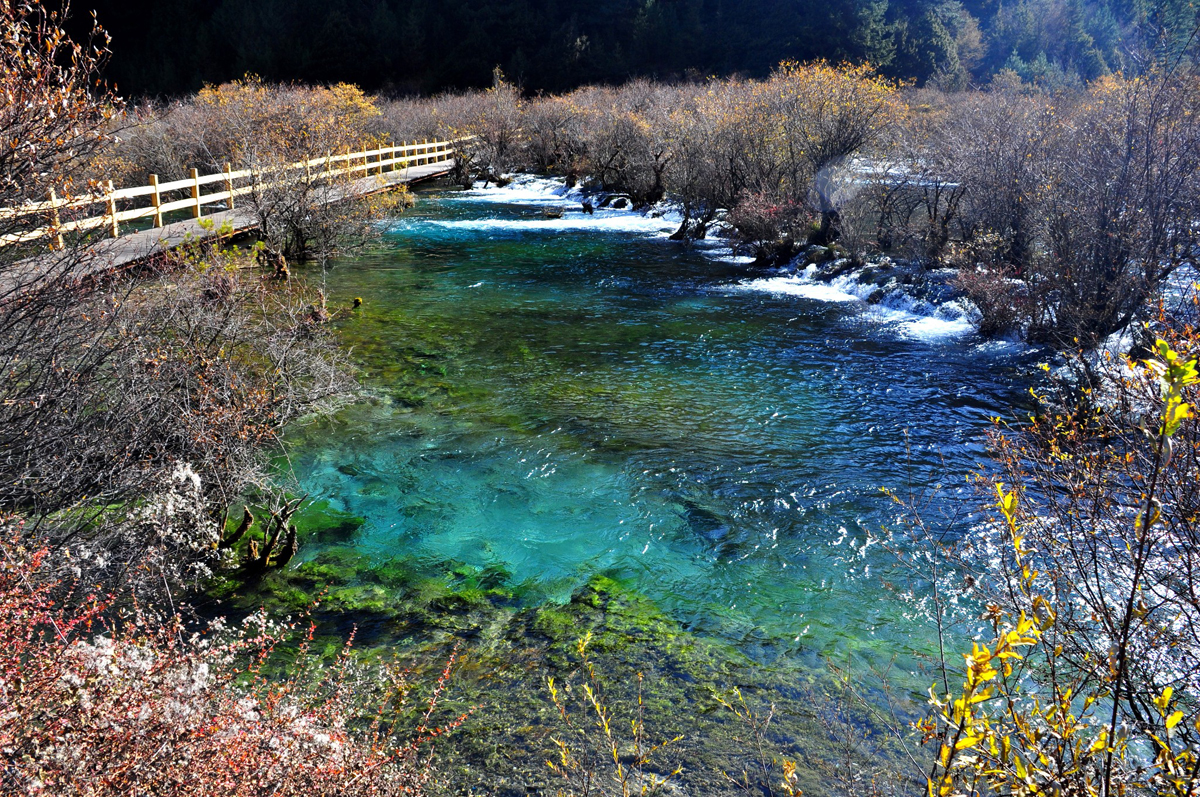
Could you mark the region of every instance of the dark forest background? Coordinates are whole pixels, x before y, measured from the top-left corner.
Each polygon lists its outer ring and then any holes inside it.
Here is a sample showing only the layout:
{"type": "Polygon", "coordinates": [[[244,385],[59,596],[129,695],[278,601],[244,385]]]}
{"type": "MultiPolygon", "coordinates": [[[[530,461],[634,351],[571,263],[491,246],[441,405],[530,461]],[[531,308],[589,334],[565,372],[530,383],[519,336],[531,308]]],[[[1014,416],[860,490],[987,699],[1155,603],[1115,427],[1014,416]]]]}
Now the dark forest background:
{"type": "Polygon", "coordinates": [[[985,82],[1007,68],[1028,82],[1050,85],[1086,81],[1114,71],[1130,72],[1189,45],[1198,14],[1191,0],[597,0],[588,3],[575,0],[74,0],[75,25],[85,24],[92,9],[114,38],[108,76],[126,96],[175,95],[252,72],[269,81],[354,82],[371,91],[406,93],[486,86],[496,65],[527,90],[559,91],[587,83],[617,83],[634,76],[674,79],[734,74],[761,76],[782,59],[868,60],[890,75],[952,87],[985,82]]]}

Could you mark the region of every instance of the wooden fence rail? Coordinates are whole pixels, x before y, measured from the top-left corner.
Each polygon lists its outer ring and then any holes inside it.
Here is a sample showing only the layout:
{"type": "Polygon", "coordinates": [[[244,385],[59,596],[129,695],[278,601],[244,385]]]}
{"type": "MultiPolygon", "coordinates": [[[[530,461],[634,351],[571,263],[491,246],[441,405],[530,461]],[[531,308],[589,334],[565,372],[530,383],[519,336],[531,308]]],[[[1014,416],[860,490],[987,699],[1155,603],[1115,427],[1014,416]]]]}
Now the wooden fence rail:
{"type": "Polygon", "coordinates": [[[277,169],[246,169],[234,171],[228,166],[217,174],[201,175],[193,168],[188,178],[160,183],[157,175],[151,174],[147,185],[116,190],[110,180],[101,192],[73,198],[59,198],[52,189],[47,201],[26,203],[15,208],[0,208],[0,222],[39,214],[46,219],[45,225],[33,230],[0,236],[0,247],[50,239],[51,247],[61,249],[64,245],[64,234],[105,228],[112,238],[120,237],[120,223],[151,217],[153,228],[163,227],[163,215],[175,211],[190,210],[193,218],[202,218],[204,206],[218,204],[232,210],[239,196],[296,182],[301,171],[308,182],[341,176],[347,179],[449,161],[454,157],[457,145],[466,139],[424,142],[327,156],[289,164],[277,169]],[[103,214],[63,221],[64,212],[97,206],[104,206],[103,214]],[[117,204],[147,198],[145,206],[119,209],[117,204]],[[187,191],[185,198],[165,202],[162,195],[187,191]],[[220,191],[204,194],[202,188],[219,184],[220,191]]]}

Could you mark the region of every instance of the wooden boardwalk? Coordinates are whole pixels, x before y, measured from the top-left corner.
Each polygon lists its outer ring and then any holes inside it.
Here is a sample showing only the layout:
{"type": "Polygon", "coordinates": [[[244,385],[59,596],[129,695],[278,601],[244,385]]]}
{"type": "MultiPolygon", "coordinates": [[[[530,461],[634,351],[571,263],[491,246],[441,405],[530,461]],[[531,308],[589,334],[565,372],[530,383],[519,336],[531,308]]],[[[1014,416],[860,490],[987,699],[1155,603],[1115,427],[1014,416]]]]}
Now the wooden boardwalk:
{"type": "MultiPolygon", "coordinates": [[[[258,220],[251,208],[241,207],[200,215],[200,206],[211,198],[201,196],[197,187],[194,218],[133,232],[99,241],[82,250],[50,252],[15,263],[0,273],[0,301],[34,285],[48,276],[81,280],[91,276],[112,273],[130,268],[184,244],[248,232],[257,228],[258,220]]],[[[378,165],[374,162],[354,168],[369,175],[352,179],[347,187],[330,191],[327,202],[343,201],[441,177],[451,173],[456,161],[447,154],[434,162],[412,165],[396,157],[392,172],[383,170],[390,162],[380,156],[379,173],[370,174],[378,165]]]]}

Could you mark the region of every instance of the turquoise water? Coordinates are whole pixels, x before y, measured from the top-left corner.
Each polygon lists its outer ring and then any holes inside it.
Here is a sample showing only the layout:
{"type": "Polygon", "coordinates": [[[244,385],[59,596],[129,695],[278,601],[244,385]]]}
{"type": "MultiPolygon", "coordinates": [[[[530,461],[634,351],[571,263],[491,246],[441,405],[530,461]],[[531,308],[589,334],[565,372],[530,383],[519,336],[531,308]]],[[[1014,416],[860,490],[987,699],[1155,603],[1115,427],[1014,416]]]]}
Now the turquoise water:
{"type": "Polygon", "coordinates": [[[893,592],[908,587],[881,546],[864,546],[868,534],[895,522],[895,511],[879,488],[921,488],[945,480],[942,502],[973,501],[963,477],[983,460],[982,440],[991,416],[1011,414],[1029,385],[1030,355],[1016,348],[986,344],[961,327],[823,294],[719,256],[719,249],[686,248],[663,237],[671,223],[620,212],[546,220],[536,190],[476,194],[434,190],[393,226],[381,251],[335,263],[329,275],[330,303],[340,307],[361,296],[366,304],[340,325],[373,398],[295,434],[291,461],[306,491],[368,521],[351,545],[380,561],[399,556],[432,563],[453,560],[504,571],[528,602],[562,601],[598,572],[619,579],[646,594],[691,630],[727,639],[750,651],[819,653],[922,648],[929,634],[893,592]]]}

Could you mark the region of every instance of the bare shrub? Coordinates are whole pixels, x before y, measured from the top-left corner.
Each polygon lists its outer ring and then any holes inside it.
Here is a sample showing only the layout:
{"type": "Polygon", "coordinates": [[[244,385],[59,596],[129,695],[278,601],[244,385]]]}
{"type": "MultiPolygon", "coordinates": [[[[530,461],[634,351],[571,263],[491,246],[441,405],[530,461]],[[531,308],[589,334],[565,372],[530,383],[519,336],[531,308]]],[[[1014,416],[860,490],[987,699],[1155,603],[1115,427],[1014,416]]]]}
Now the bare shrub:
{"type": "MultiPolygon", "coordinates": [[[[1025,298],[1018,307],[995,306],[1002,313],[1020,312],[1020,325],[1031,339],[1061,348],[1093,347],[1116,330],[1147,319],[1164,281],[1182,265],[1193,263],[1196,246],[1194,225],[1179,222],[1196,216],[1200,186],[1200,130],[1196,121],[1200,84],[1192,74],[1155,74],[1138,78],[1104,77],[1082,94],[1046,96],[997,91],[962,98],[960,107],[949,115],[939,148],[951,154],[936,167],[943,180],[961,187],[963,195],[955,214],[961,241],[989,242],[997,252],[982,266],[1022,281],[1025,298]]],[[[987,323],[991,330],[1014,326],[1009,318],[987,323]]]]}
{"type": "Polygon", "coordinates": [[[587,173],[590,145],[589,130],[595,123],[598,114],[595,109],[580,105],[571,97],[536,98],[527,105],[524,117],[524,132],[528,142],[528,152],[532,167],[539,172],[561,174],[573,185],[587,173]]]}
{"type": "Polygon", "coordinates": [[[1036,259],[1030,281],[1040,302],[1030,337],[1065,348],[1078,342],[1089,347],[1132,322],[1150,320],[1153,302],[1168,277],[1181,266],[1195,263],[1198,233],[1193,223],[1200,207],[1200,78],[1186,75],[1156,75],[1135,79],[1106,78],[1096,83],[1064,119],[1053,163],[1053,181],[1045,203],[1046,226],[1043,256],[1036,259]]]}
{"type": "Polygon", "coordinates": [[[215,266],[196,274],[173,272],[161,280],[117,282],[54,292],[38,291],[0,304],[0,359],[7,377],[0,386],[1,506],[32,518],[59,545],[85,546],[97,564],[93,578],[121,578],[152,549],[162,551],[165,571],[179,577],[210,548],[225,509],[246,487],[269,483],[265,451],[275,445],[282,423],[344,396],[349,386],[341,354],[311,321],[311,295],[298,283],[273,283],[215,266]],[[152,505],[182,506],[172,497],[181,467],[197,475],[203,511],[193,507],[172,526],[163,519],[126,522],[152,505]],[[187,517],[195,520],[192,531],[174,530],[187,517]],[[177,558],[167,550],[173,546],[188,554],[177,558]],[[146,505],[146,496],[169,496],[146,505]]]}
{"type": "Polygon", "coordinates": [[[547,764],[564,785],[563,794],[578,797],[597,795],[604,797],[647,797],[670,792],[680,768],[665,773],[660,762],[665,748],[680,741],[680,737],[655,743],[647,735],[639,674],[637,707],[629,719],[618,721],[588,652],[591,637],[589,633],[577,642],[579,681],[559,684],[551,677],[547,682],[548,691],[561,721],[560,737],[552,739],[556,747],[556,757],[547,764]],[[627,738],[622,730],[627,727],[631,733],[627,738]]]}
{"type": "Polygon", "coordinates": [[[873,217],[874,244],[880,249],[930,262],[942,261],[952,243],[966,240],[971,234],[966,214],[968,193],[971,183],[963,178],[961,158],[963,146],[956,116],[970,100],[963,94],[945,95],[926,89],[909,94],[906,100],[908,109],[893,146],[860,165],[859,173],[866,185],[858,198],[865,228],[868,214],[873,217]]]}
{"type": "Polygon", "coordinates": [[[505,182],[504,175],[524,165],[522,157],[522,116],[524,101],[518,88],[507,81],[500,70],[496,69],[493,75],[493,86],[484,93],[452,95],[444,105],[443,113],[453,137],[471,137],[464,145],[461,157],[468,172],[491,182],[505,182]]]}
{"type": "Polygon", "coordinates": [[[700,93],[676,104],[669,119],[674,151],[666,175],[669,192],[679,201],[683,215],[681,226],[673,237],[680,239],[703,239],[721,211],[731,209],[735,202],[735,176],[731,167],[734,162],[730,129],[723,106],[728,100],[728,92],[711,86],[709,91],[700,93]]]}

